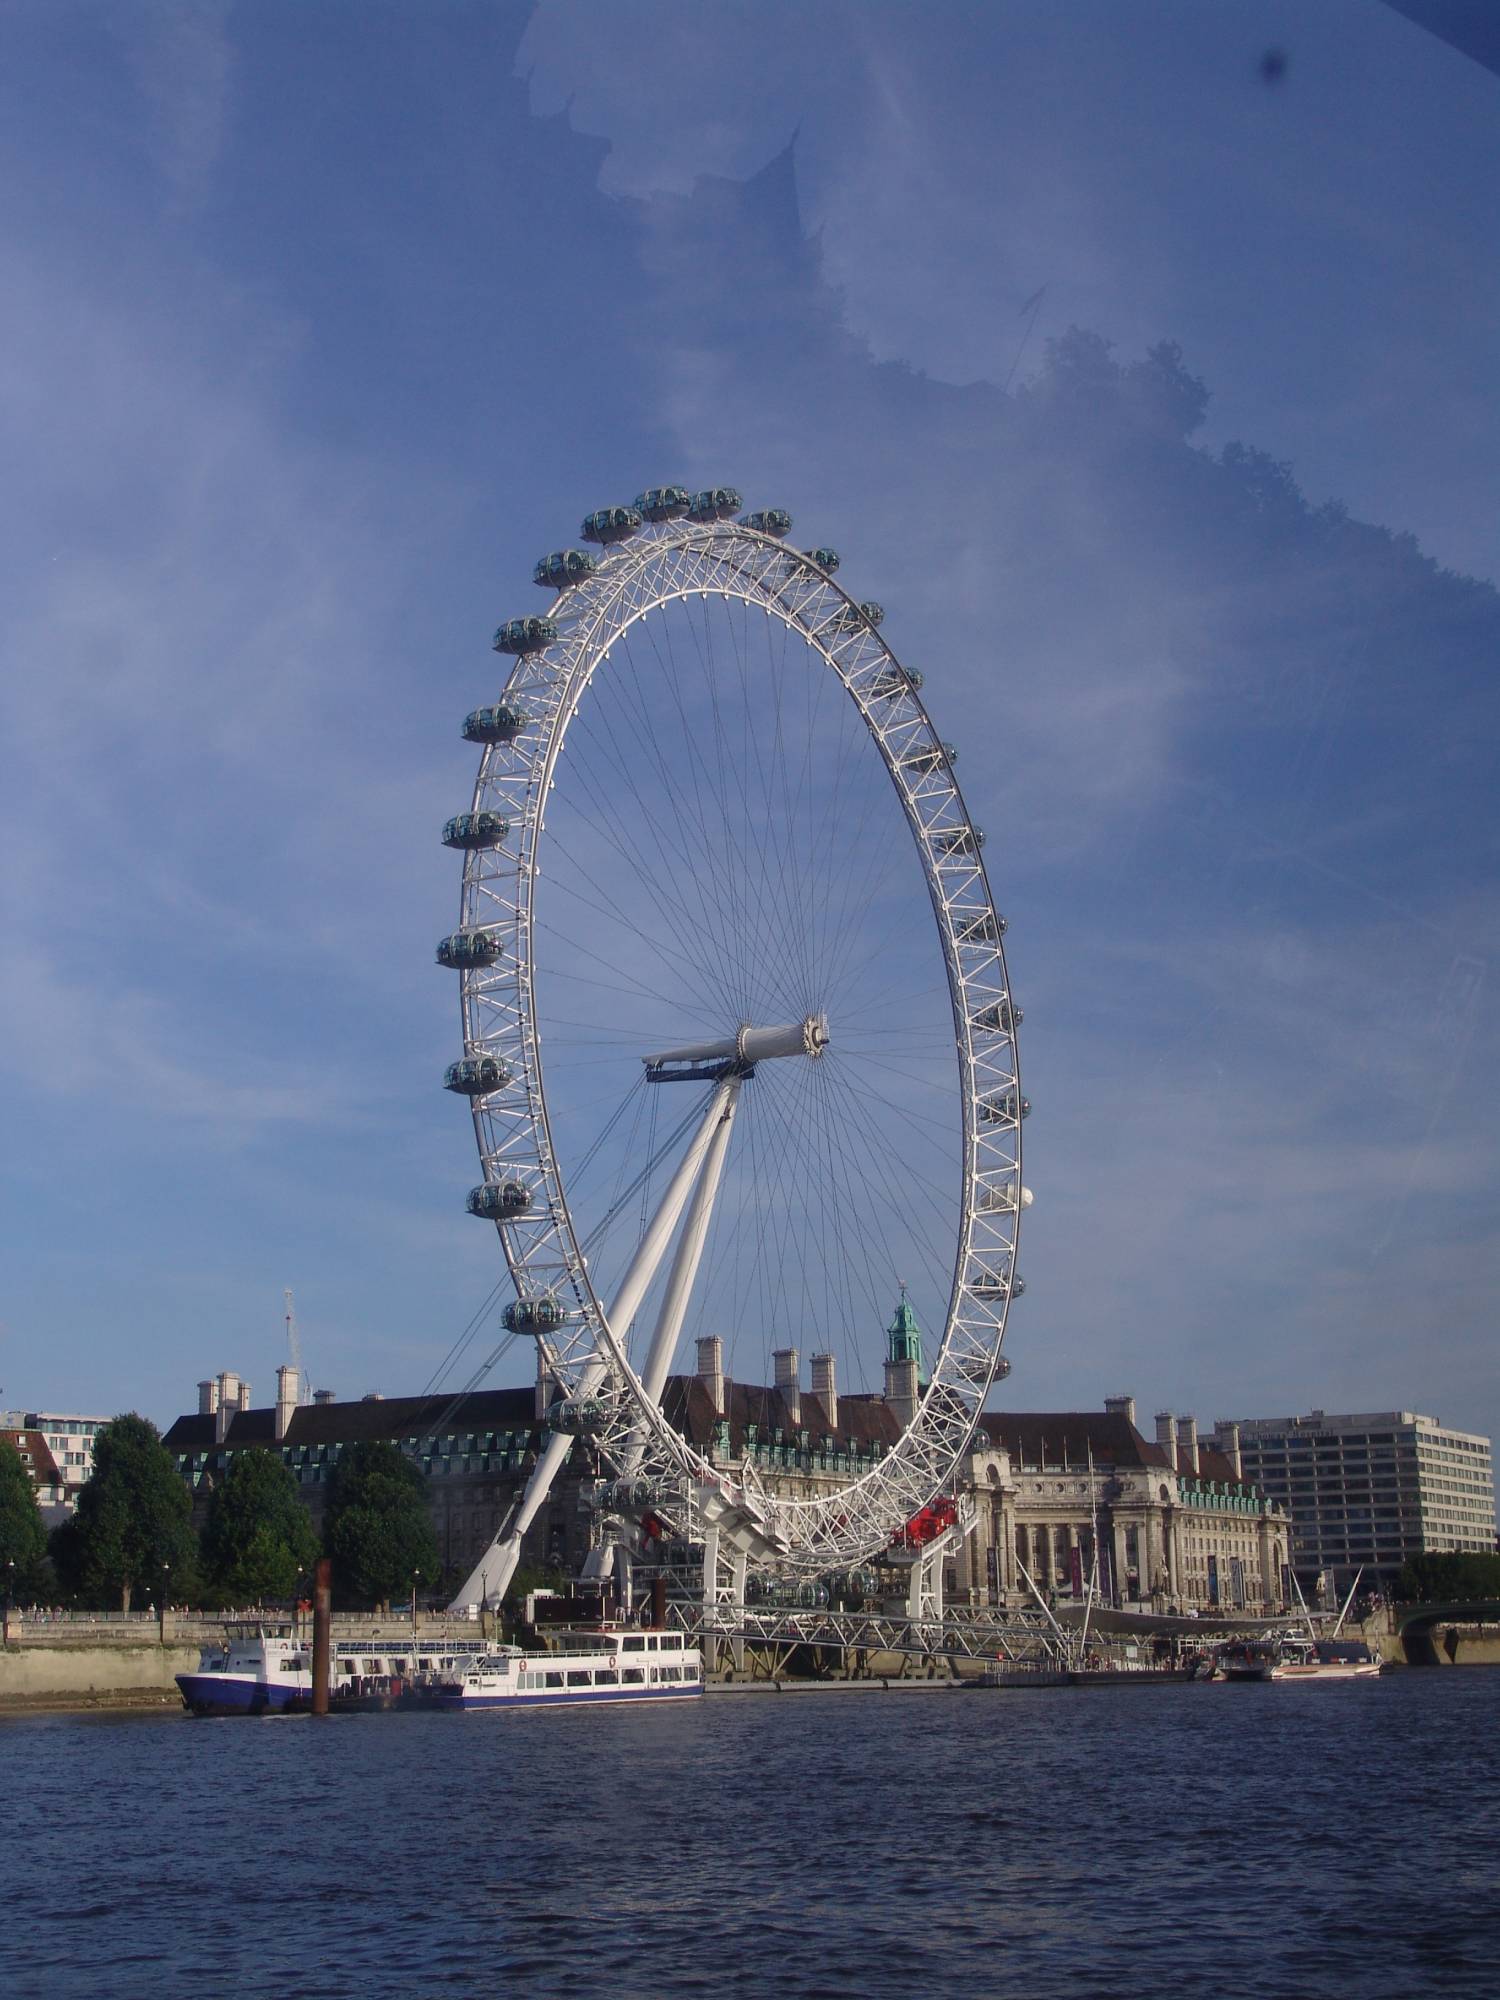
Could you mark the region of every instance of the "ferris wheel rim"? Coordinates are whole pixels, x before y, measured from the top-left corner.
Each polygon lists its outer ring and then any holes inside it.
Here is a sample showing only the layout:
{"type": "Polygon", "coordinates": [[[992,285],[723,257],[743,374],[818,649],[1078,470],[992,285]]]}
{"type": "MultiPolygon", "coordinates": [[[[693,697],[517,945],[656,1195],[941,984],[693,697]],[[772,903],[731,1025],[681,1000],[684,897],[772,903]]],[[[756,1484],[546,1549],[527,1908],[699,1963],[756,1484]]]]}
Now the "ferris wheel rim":
{"type": "Polygon", "coordinates": [[[696,1449],[648,1394],[588,1270],[553,1138],[538,1028],[533,927],[547,804],[571,724],[612,648],[648,615],[694,597],[734,599],[781,621],[835,676],[860,713],[895,790],[918,856],[939,939],[953,1027],[962,1111],[962,1191],[949,1296],[928,1389],[897,1441],[871,1470],[833,1493],[802,1499],[762,1498],[791,1544],[785,1567],[822,1570],[865,1560],[939,1488],[968,1446],[1000,1359],[1015,1278],[1022,1171],[1020,1071],[1003,938],[980,842],[915,678],[823,565],[744,523],[659,523],[616,545],[559,594],[552,639],[517,656],[496,707],[537,726],[527,751],[516,748],[524,731],[486,746],[474,784],[472,817],[500,797],[512,807],[515,882],[509,900],[490,889],[483,850],[466,855],[462,908],[463,931],[507,931],[511,955],[461,969],[465,1057],[480,1058],[501,1042],[515,1052],[525,1108],[497,1126],[496,1092],[476,1096],[471,1107],[487,1186],[504,1186],[507,1168],[530,1172],[545,1197],[545,1214],[494,1218],[520,1302],[572,1297],[568,1316],[535,1331],[560,1388],[574,1396],[584,1384],[602,1408],[599,1436],[617,1439],[629,1424],[649,1426],[654,1470],[675,1471],[686,1482],[753,1492],[754,1467],[727,1469],[696,1449]],[[988,1134],[986,1106],[1007,1100],[1015,1116],[996,1117],[988,1134]],[[979,1199],[1006,1186],[1014,1192],[1010,1206],[979,1199]]]}

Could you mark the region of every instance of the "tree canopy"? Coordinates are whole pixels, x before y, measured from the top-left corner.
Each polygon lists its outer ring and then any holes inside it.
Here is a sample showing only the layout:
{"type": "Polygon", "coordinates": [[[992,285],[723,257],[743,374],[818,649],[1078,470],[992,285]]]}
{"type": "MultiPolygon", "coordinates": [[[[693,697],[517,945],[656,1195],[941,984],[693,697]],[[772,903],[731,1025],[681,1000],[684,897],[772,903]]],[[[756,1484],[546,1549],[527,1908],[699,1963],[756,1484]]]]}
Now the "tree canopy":
{"type": "Polygon", "coordinates": [[[1396,1593],[1399,1601],[1433,1603],[1500,1600],[1500,1555],[1488,1553],[1428,1552],[1411,1557],[1400,1572],[1396,1593]]]}
{"type": "Polygon", "coordinates": [[[211,1495],[201,1541],[205,1587],[220,1604],[251,1604],[294,1596],[300,1575],[311,1570],[319,1553],[318,1540],[294,1478],[279,1456],[270,1450],[255,1448],[234,1452],[227,1474],[211,1495]]]}
{"type": "Polygon", "coordinates": [[[46,1535],[37,1505],[32,1482],[18,1450],[7,1439],[0,1442],[0,1591],[8,1588],[18,1597],[31,1597],[42,1588],[42,1566],[46,1552],[46,1535]]]}
{"type": "Polygon", "coordinates": [[[134,1413],[120,1416],[101,1428],[94,1443],[94,1473],[81,1492],[76,1512],[51,1537],[51,1553],[61,1586],[86,1604],[130,1610],[133,1596],[155,1598],[164,1591],[175,1601],[192,1601],[198,1588],[196,1540],[191,1526],[191,1498],[152,1422],[134,1413]]]}
{"type": "Polygon", "coordinates": [[[392,1444],[370,1440],[347,1449],[339,1460],[330,1487],[324,1534],[326,1552],[332,1559],[335,1603],[348,1609],[384,1606],[412,1590],[414,1574],[435,1579],[439,1568],[439,1552],[427,1509],[426,1482],[418,1469],[392,1444]]]}

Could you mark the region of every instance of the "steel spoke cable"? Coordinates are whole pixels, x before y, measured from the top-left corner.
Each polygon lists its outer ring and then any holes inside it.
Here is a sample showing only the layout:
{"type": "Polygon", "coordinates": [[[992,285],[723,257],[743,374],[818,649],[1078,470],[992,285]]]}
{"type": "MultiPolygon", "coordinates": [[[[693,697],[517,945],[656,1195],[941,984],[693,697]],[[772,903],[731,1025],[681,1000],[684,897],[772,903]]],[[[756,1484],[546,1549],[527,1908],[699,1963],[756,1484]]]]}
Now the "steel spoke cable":
{"type": "MultiPolygon", "coordinates": [[[[681,921],[686,925],[685,937],[703,946],[702,975],[719,991],[721,1012],[728,997],[723,948],[713,926],[711,909],[698,873],[692,869],[680,812],[668,781],[662,787],[677,819],[681,847],[671,847],[660,819],[641,794],[632,759],[608,728],[609,711],[596,702],[589,712],[587,742],[635,800],[639,824],[651,832],[658,860],[653,864],[639,843],[632,840],[633,864],[641,884],[650,894],[659,888],[677,905],[681,921]],[[697,901],[696,913],[689,909],[688,894],[697,901]]],[[[630,674],[616,677],[609,685],[617,698],[621,726],[630,730],[644,757],[661,756],[647,726],[645,732],[628,710],[628,698],[640,676],[627,640],[623,642],[630,674]]],[[[610,783],[596,779],[592,790],[596,804],[604,811],[611,792],[610,783]]]]}
{"type": "MultiPolygon", "coordinates": [[[[647,632],[663,675],[670,685],[682,730],[687,762],[693,784],[696,813],[702,847],[713,877],[713,901],[728,919],[725,925],[727,956],[739,974],[738,1001],[742,1012],[750,1006],[750,972],[742,943],[737,941],[738,926],[733,919],[735,900],[718,848],[728,824],[727,802],[719,795],[712,826],[703,801],[702,779],[710,776],[694,729],[690,725],[669,624],[664,628],[668,646],[664,657],[652,631],[647,632]]],[[[701,677],[712,701],[716,700],[715,677],[711,663],[700,655],[701,677]]]]}
{"type": "MultiPolygon", "coordinates": [[[[628,632],[621,640],[630,672],[621,685],[622,707],[627,708],[632,699],[640,714],[640,725],[629,715],[632,730],[654,760],[663,791],[677,824],[681,856],[689,859],[695,850],[701,855],[709,844],[700,812],[694,839],[685,817],[688,802],[679,796],[679,786],[668,764],[658,718],[646,710],[643,688],[644,677],[628,632]]],[[[734,955],[724,929],[717,893],[709,893],[701,879],[701,870],[689,869],[697,892],[704,931],[716,954],[727,1012],[734,1004],[734,955]]],[[[689,734],[680,692],[673,695],[686,740],[689,734]]],[[[636,628],[644,633],[660,661],[660,653],[646,619],[636,628]]]]}

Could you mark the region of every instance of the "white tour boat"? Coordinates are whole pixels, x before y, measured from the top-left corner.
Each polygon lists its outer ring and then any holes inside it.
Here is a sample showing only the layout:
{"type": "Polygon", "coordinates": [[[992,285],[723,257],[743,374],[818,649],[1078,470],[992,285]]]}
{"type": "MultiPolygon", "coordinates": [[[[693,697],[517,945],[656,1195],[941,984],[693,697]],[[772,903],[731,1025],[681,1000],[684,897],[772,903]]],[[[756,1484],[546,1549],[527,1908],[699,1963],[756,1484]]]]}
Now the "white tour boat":
{"type": "Polygon", "coordinates": [[[1365,1642],[1331,1639],[1286,1637],[1275,1641],[1238,1640],[1219,1647],[1216,1657],[1218,1677],[1228,1681],[1326,1681],[1379,1678],[1383,1665],[1365,1642]]]}
{"type": "Polygon", "coordinates": [[[484,1658],[436,1689],[428,1699],[431,1705],[457,1710],[687,1699],[704,1694],[702,1654],[677,1631],[600,1630],[561,1632],[559,1650],[533,1654],[511,1646],[492,1648],[484,1658]]]}
{"type": "MultiPolygon", "coordinates": [[[[175,1676],[185,1707],[193,1714],[219,1716],[309,1712],[312,1704],[312,1634],[288,1621],[249,1620],[225,1624],[222,1639],[201,1646],[198,1670],[175,1676]]],[[[424,1691],[462,1671],[489,1650],[481,1638],[387,1637],[372,1633],[361,1638],[334,1638],[330,1648],[330,1703],[336,1707],[391,1706],[407,1695],[419,1700],[424,1691]]]]}

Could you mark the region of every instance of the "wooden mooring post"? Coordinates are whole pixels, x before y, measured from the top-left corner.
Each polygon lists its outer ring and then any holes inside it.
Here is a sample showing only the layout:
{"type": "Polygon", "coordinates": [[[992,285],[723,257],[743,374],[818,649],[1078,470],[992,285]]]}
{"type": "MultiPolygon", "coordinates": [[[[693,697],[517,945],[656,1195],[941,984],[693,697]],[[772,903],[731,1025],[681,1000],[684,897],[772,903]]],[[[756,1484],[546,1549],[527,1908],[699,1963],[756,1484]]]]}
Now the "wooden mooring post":
{"type": "Polygon", "coordinates": [[[329,1710],[331,1637],[331,1560],[325,1557],[318,1561],[315,1572],[313,1620],[312,1711],[313,1716],[326,1716],[329,1710]]]}

